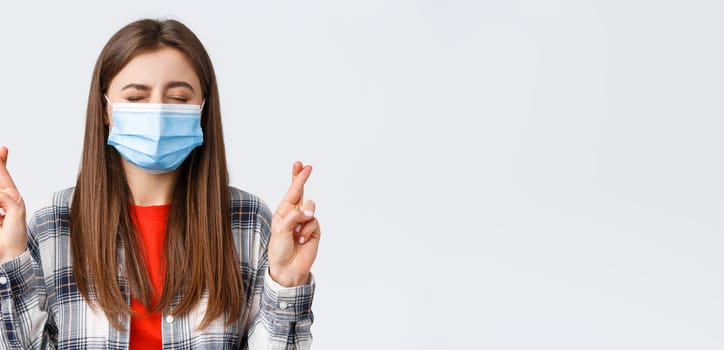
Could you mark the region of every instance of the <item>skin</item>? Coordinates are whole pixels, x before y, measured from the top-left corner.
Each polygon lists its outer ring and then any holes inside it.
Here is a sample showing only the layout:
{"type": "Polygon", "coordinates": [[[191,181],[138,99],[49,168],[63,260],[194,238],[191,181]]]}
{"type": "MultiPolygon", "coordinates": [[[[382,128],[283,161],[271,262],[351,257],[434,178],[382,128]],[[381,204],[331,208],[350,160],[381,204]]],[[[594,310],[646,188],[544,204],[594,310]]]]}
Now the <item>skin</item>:
{"type": "MultiPolygon", "coordinates": [[[[269,272],[273,280],[286,287],[308,284],[311,267],[316,257],[320,235],[320,224],[314,215],[315,205],[313,201],[303,199],[304,186],[313,168],[298,161],[293,164],[291,184],[288,191],[274,213],[271,228],[272,234],[268,248],[269,272]]],[[[136,55],[112,80],[106,93],[111,102],[158,103],[190,104],[201,105],[203,101],[199,79],[190,63],[180,51],[172,48],[163,48],[158,50],[136,55]]],[[[25,251],[27,239],[25,204],[7,168],[8,151],[7,147],[0,147],[0,207],[5,213],[0,213],[0,264],[11,260],[25,251]]],[[[123,159],[123,167],[133,198],[134,204],[143,206],[167,204],[171,202],[174,186],[179,175],[178,170],[162,174],[150,174],[123,159]]],[[[109,103],[105,123],[112,128],[112,107],[109,103]]]]}

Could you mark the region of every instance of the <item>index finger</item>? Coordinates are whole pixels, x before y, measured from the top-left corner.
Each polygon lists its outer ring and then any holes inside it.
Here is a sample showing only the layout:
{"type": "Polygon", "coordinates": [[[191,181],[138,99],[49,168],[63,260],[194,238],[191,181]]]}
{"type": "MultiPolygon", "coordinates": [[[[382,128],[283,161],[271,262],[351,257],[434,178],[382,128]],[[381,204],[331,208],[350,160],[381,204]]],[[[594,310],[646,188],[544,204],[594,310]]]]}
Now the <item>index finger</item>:
{"type": "Polygon", "coordinates": [[[14,183],[8,171],[6,166],[9,152],[7,147],[3,146],[0,149],[0,188],[7,189],[11,189],[15,190],[16,188],[14,183]]]}
{"type": "Polygon", "coordinates": [[[288,204],[295,206],[299,204],[303,196],[304,186],[309,177],[311,173],[312,168],[309,164],[301,169],[297,175],[293,177],[292,183],[282,202],[288,204]]]}

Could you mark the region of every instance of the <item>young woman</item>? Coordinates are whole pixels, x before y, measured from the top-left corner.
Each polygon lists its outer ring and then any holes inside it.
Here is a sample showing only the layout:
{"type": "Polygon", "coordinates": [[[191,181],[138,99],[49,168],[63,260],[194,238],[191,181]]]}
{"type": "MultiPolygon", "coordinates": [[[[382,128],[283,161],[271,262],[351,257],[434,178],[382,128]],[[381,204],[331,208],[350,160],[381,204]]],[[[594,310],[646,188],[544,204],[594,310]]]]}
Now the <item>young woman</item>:
{"type": "Polygon", "coordinates": [[[227,349],[235,348],[270,349],[309,348],[314,282],[309,271],[317,253],[320,231],[313,201],[303,201],[303,189],[312,169],[297,162],[292,167],[292,186],[273,214],[257,196],[229,186],[215,72],[204,46],[188,28],[176,21],[141,20],[125,26],[110,39],[97,60],[90,88],[83,153],[76,186],[54,194],[52,202],[36,211],[26,227],[24,203],[6,168],[8,149],[0,149],[0,349],[186,348],[227,349]]]}

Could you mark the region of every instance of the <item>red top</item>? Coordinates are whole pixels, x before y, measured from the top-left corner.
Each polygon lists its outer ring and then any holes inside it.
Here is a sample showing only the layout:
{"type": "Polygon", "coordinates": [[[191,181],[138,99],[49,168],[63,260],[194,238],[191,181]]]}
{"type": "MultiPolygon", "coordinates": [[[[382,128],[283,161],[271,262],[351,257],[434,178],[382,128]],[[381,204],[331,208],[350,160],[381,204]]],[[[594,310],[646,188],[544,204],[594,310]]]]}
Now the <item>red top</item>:
{"type": "MultiPolygon", "coordinates": [[[[165,262],[163,258],[163,251],[166,232],[166,227],[170,204],[158,206],[142,206],[130,205],[130,216],[137,230],[139,242],[148,273],[155,292],[151,299],[153,306],[157,303],[163,288],[165,268],[165,262]]],[[[131,297],[131,309],[140,316],[132,316],[131,320],[129,349],[162,349],[162,327],[161,312],[149,313],[142,303],[131,297]]]]}

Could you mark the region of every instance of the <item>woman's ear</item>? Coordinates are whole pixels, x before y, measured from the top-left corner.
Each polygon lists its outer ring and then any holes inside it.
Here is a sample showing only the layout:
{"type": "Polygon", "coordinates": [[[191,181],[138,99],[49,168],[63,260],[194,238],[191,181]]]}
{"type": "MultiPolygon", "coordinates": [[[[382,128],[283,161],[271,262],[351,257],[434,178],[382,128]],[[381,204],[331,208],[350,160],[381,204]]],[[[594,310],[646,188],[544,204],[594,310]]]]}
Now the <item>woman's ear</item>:
{"type": "Polygon", "coordinates": [[[102,101],[103,109],[103,121],[104,125],[109,126],[110,124],[110,119],[109,115],[111,114],[112,109],[112,105],[109,98],[108,98],[106,94],[102,95],[105,99],[105,101],[102,101]]]}

